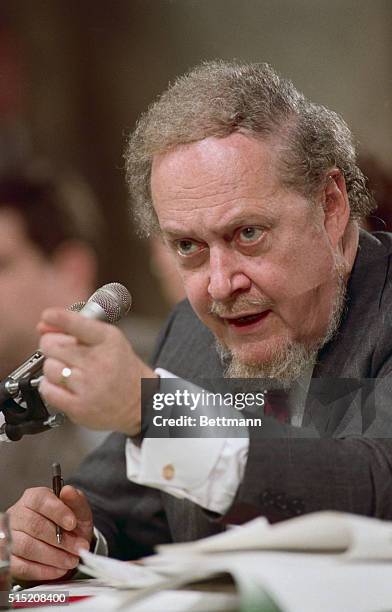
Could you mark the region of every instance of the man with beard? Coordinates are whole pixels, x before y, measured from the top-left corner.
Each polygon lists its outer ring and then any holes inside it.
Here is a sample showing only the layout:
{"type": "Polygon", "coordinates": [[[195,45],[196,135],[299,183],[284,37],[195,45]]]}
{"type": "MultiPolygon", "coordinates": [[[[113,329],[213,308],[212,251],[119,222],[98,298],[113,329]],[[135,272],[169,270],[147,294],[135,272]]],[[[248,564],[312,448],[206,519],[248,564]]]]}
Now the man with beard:
{"type": "Polygon", "coordinates": [[[64,487],[59,501],[47,488],[31,489],[9,510],[14,537],[13,573],[16,577],[42,580],[58,578],[78,563],[77,548],[107,545],[110,555],[130,559],[149,552],[160,542],[190,540],[221,531],[227,523],[239,523],[261,514],[274,521],[321,509],[334,509],[391,519],[392,513],[389,400],[391,388],[389,313],[391,302],[390,261],[392,242],[388,233],[374,237],[359,229],[358,220],[373,208],[363,177],[355,163],[355,151],[347,125],[335,113],[312,103],[266,65],[244,65],[216,62],[202,65],[177,81],[143,116],[129,141],[126,156],[129,182],[140,227],[147,234],[157,229],[174,255],[188,299],[176,307],[162,333],[154,359],[155,371],[140,361],[116,328],[55,309],[44,311],[40,325],[42,349],[47,356],[40,390],[45,399],[77,422],[91,428],[117,430],[104,445],[85,462],[73,485],[64,487]],[[276,419],[267,397],[263,427],[219,437],[212,430],[202,439],[147,438],[141,424],[140,378],[150,379],[164,388],[167,376],[177,376],[177,386],[189,389],[202,377],[275,377],[282,388],[295,388],[297,401],[276,419]],[[61,545],[56,543],[55,524],[65,529],[61,545]],[[63,368],[72,369],[64,385],[63,368]]]}

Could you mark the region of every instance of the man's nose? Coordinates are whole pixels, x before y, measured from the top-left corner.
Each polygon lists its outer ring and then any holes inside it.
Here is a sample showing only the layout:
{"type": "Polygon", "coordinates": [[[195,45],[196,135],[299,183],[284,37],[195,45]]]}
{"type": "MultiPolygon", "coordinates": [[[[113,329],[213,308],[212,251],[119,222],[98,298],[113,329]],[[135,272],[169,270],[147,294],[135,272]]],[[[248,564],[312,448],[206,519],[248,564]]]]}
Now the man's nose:
{"type": "Polygon", "coordinates": [[[208,293],[213,300],[224,300],[229,298],[235,293],[239,291],[245,291],[249,289],[251,285],[251,281],[246,274],[236,253],[235,254],[228,246],[227,249],[223,248],[210,249],[209,276],[208,293]]]}

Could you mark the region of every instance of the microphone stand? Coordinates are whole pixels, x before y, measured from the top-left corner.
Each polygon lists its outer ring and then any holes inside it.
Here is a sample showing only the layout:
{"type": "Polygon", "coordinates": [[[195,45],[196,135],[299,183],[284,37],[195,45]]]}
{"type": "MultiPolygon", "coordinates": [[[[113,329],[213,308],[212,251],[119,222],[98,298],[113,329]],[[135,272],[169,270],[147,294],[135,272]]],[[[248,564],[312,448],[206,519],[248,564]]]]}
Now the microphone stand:
{"type": "Polygon", "coordinates": [[[0,428],[0,440],[17,441],[21,439],[23,435],[39,433],[60,425],[64,422],[65,418],[61,412],[54,415],[50,415],[38,391],[38,385],[41,378],[36,378],[32,375],[23,377],[18,380],[18,392],[17,396],[18,402],[11,398],[13,397],[3,398],[0,402],[0,409],[4,414],[5,421],[0,428]],[[22,402],[26,407],[21,406],[22,402]]]}

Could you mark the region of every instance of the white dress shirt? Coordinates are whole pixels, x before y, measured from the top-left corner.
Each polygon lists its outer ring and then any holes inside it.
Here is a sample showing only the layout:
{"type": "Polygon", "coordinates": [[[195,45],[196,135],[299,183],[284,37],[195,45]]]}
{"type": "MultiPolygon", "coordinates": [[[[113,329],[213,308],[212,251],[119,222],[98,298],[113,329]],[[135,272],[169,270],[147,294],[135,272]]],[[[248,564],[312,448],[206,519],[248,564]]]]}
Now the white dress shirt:
{"type": "MultiPolygon", "coordinates": [[[[228,509],[233,501],[238,488],[243,478],[249,447],[249,438],[245,429],[244,437],[220,438],[145,438],[140,448],[129,439],[126,444],[126,454],[127,476],[131,481],[162,490],[180,498],[185,498],[209,510],[222,514],[228,509]]],[[[177,378],[176,376],[158,367],[155,372],[162,378],[177,378]]],[[[238,417],[237,410],[227,407],[229,417],[231,410],[238,417]]]]}

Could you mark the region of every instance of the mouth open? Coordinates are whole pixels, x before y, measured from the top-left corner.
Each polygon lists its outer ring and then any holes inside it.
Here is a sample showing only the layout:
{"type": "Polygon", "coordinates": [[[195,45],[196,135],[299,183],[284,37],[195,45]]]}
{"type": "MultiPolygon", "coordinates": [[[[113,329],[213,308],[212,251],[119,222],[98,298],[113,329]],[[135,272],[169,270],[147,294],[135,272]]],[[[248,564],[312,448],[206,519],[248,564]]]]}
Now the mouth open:
{"type": "Polygon", "coordinates": [[[248,327],[258,323],[266,318],[271,311],[269,309],[262,312],[231,319],[226,319],[226,321],[229,325],[233,327],[238,328],[248,327]]]}

